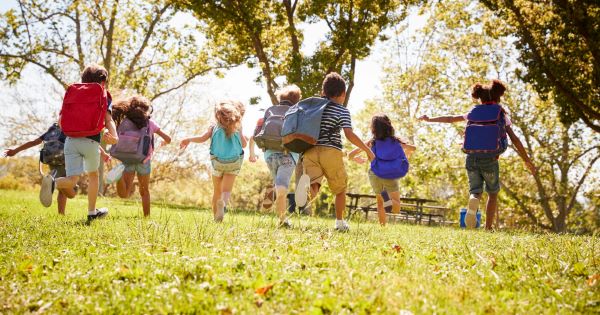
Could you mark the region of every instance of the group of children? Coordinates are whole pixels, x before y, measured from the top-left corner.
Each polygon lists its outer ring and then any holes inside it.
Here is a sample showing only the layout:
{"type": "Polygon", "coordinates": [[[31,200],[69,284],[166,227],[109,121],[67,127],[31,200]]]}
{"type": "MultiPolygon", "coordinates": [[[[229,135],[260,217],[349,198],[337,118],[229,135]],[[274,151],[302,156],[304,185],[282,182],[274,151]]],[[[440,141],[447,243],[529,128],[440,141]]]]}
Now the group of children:
{"type": "MultiPolygon", "coordinates": [[[[416,148],[397,137],[392,121],[384,114],[375,115],[370,123],[371,139],[365,143],[354,133],[350,113],[344,104],[346,96],[346,83],[338,73],[330,73],[323,79],[321,96],[325,104],[321,113],[318,140],[300,154],[292,152],[282,145],[263,148],[265,161],[268,166],[275,189],[275,206],[281,227],[292,227],[286,216],[286,201],[292,175],[296,173],[298,195],[306,194],[303,190],[309,191],[312,200],[317,196],[323,178],[327,179],[331,191],[335,196],[335,230],[347,231],[349,227],[343,216],[346,205],[348,178],[345,167],[341,133],[357,148],[348,154],[350,159],[359,163],[368,161],[359,153],[364,152],[370,164],[368,175],[369,181],[377,197],[378,217],[383,226],[386,221],[386,211],[398,211],[400,206],[399,181],[408,171],[408,157],[416,148]],[[309,179],[298,181],[302,174],[309,179]]],[[[132,194],[134,177],[137,175],[144,216],[150,215],[150,201],[149,182],[155,133],[164,140],[163,144],[170,144],[171,138],[151,119],[152,107],[149,101],[141,96],[134,96],[112,103],[110,94],[105,91],[108,73],[102,66],[90,65],[82,73],[82,84],[98,84],[105,93],[102,128],[108,131],[85,136],[65,135],[56,124],[43,135],[14,149],[5,150],[5,156],[13,156],[21,151],[40,144],[51,137],[64,145],[64,163],[56,162],[50,165],[51,173],[43,177],[40,195],[41,202],[47,207],[51,204],[54,189],[58,190],[58,212],[64,215],[67,199],[76,196],[78,178],[85,172],[88,176],[88,221],[108,215],[108,208],[95,208],[98,191],[98,170],[101,159],[108,160],[110,156],[101,148],[101,142],[117,147],[134,137],[126,132],[117,132],[127,125],[144,131],[151,141],[143,152],[143,158],[134,161],[123,159],[123,172],[116,184],[118,196],[126,199],[132,194]]],[[[210,154],[213,189],[212,208],[215,222],[223,221],[235,180],[243,164],[245,147],[249,141],[249,162],[255,162],[259,159],[255,152],[255,134],[249,139],[243,134],[241,125],[245,110],[242,103],[232,100],[223,100],[215,106],[214,121],[202,135],[181,139],[180,148],[184,149],[191,143],[202,143],[210,140],[210,154]]],[[[467,227],[475,227],[475,217],[484,188],[488,193],[486,228],[491,229],[497,206],[497,194],[500,189],[498,154],[486,156],[466,150],[467,154],[466,163],[471,195],[466,218],[467,227]]],[[[478,84],[473,87],[472,98],[484,105],[498,104],[506,88],[500,81],[496,80],[487,85],[478,84]]],[[[507,133],[519,154],[531,171],[535,169],[521,143],[512,130],[509,117],[501,110],[499,129],[507,133]]],[[[285,111],[301,101],[301,91],[296,85],[289,85],[278,92],[279,103],[276,109],[285,111]]],[[[422,116],[422,121],[452,123],[462,121],[472,122],[471,113],[467,115],[434,117],[422,116]]],[[[65,106],[66,94],[59,123],[77,107],[65,106]]],[[[266,118],[259,120],[256,130],[260,130],[266,118]]]]}

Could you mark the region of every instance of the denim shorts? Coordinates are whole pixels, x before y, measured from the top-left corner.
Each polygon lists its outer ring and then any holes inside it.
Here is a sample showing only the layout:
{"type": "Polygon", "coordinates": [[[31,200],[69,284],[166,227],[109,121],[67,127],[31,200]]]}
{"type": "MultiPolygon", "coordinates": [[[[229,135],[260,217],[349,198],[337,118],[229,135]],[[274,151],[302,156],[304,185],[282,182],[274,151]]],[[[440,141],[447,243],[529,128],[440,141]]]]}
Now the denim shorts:
{"type": "Polygon", "coordinates": [[[471,156],[467,156],[465,164],[468,176],[469,184],[469,190],[470,194],[478,194],[483,193],[485,183],[485,191],[489,193],[496,193],[500,191],[499,170],[499,166],[498,159],[494,157],[488,158],[480,158],[471,156]]]}
{"type": "Polygon", "coordinates": [[[125,167],[124,172],[135,173],[139,175],[149,175],[151,172],[151,160],[148,160],[148,161],[144,163],[128,164],[122,163],[125,167]]]}
{"type": "Polygon", "coordinates": [[[243,163],[244,155],[240,155],[237,159],[225,161],[224,160],[220,160],[214,156],[211,156],[212,175],[216,177],[221,177],[225,174],[238,175],[241,169],[242,163],[243,163]]]}
{"type": "Polygon", "coordinates": [[[266,160],[269,170],[274,181],[274,186],[281,186],[287,188],[289,187],[290,180],[293,173],[295,169],[295,162],[290,153],[275,152],[270,155],[266,160]]]}
{"type": "Polygon", "coordinates": [[[65,141],[64,150],[65,160],[66,176],[75,176],[82,175],[84,172],[88,173],[98,171],[100,160],[99,142],[84,137],[78,138],[67,137],[65,141]]]}

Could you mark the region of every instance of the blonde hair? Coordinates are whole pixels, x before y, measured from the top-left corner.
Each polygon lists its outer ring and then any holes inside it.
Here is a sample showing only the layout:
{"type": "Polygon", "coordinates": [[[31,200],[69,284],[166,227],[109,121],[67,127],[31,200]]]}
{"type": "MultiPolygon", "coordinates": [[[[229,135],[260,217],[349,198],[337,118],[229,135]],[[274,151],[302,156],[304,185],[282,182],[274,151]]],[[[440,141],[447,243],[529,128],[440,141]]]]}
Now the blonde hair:
{"type": "Polygon", "coordinates": [[[242,118],[245,112],[244,106],[241,102],[232,100],[226,100],[218,103],[215,108],[215,118],[218,124],[222,126],[225,131],[227,136],[229,137],[241,128],[242,118]]]}
{"type": "Polygon", "coordinates": [[[300,89],[297,85],[294,84],[286,86],[277,92],[277,97],[279,101],[280,102],[284,101],[288,101],[293,104],[294,104],[298,103],[301,97],[301,91],[300,89]]]}

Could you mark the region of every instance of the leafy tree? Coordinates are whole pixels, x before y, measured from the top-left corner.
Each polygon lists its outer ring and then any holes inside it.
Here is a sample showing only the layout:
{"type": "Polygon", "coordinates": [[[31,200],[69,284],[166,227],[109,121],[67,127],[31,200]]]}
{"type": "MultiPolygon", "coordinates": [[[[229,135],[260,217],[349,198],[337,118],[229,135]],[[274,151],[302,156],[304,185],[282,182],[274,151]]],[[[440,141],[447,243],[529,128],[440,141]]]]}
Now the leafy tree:
{"type": "Polygon", "coordinates": [[[207,35],[213,55],[221,56],[226,60],[233,63],[247,62],[249,67],[258,67],[261,71],[258,81],[264,81],[272,103],[277,103],[275,92],[279,85],[277,81],[278,77],[284,77],[286,82],[298,84],[306,96],[320,93],[320,83],[325,73],[334,71],[341,72],[348,80],[348,98],[353,88],[356,60],[369,56],[371,48],[377,38],[381,38],[381,31],[405,17],[408,5],[422,1],[405,1],[383,0],[371,1],[349,0],[327,1],[322,0],[312,1],[285,0],[281,1],[259,0],[229,0],[227,1],[177,1],[183,8],[191,10],[206,26],[207,35]],[[301,48],[304,35],[298,24],[323,22],[329,27],[325,39],[318,44],[313,55],[309,56],[304,55],[301,48]]]}
{"type": "Polygon", "coordinates": [[[508,26],[503,29],[508,34],[515,32],[518,37],[516,44],[521,53],[519,59],[526,67],[522,77],[527,82],[531,83],[540,94],[545,97],[551,96],[560,110],[562,120],[568,124],[580,119],[596,132],[600,132],[600,103],[596,100],[600,99],[600,2],[593,0],[579,0],[575,1],[559,0],[532,1],[528,0],[480,0],[484,4],[505,20],[508,26]]]}

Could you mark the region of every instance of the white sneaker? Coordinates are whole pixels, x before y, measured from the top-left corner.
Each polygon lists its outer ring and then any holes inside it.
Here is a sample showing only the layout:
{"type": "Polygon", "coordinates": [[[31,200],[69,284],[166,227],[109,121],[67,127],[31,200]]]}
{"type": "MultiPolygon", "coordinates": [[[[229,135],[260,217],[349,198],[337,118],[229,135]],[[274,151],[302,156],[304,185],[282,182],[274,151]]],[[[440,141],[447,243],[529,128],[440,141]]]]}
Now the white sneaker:
{"type": "Polygon", "coordinates": [[[215,222],[222,222],[224,217],[224,201],[222,200],[218,200],[216,206],[217,208],[216,213],[214,217],[215,222]]]}
{"type": "Polygon", "coordinates": [[[109,171],[106,175],[105,183],[109,185],[114,183],[118,181],[122,176],[123,173],[125,169],[125,166],[121,163],[116,166],[109,171]]]}
{"type": "Polygon", "coordinates": [[[348,223],[344,220],[336,220],[335,229],[336,231],[343,232],[347,232],[349,231],[349,227],[348,223]]]}
{"type": "Polygon", "coordinates": [[[300,178],[296,187],[295,194],[295,200],[296,206],[300,208],[305,206],[308,200],[308,193],[310,186],[310,178],[307,174],[303,174],[300,178]]]}
{"type": "Polygon", "coordinates": [[[39,197],[40,201],[44,207],[50,207],[52,204],[52,200],[54,188],[54,178],[50,175],[45,175],[42,179],[41,187],[39,197]]]}
{"type": "Polygon", "coordinates": [[[465,219],[465,224],[467,228],[476,228],[476,214],[479,207],[480,200],[477,198],[472,196],[469,200],[467,211],[465,219]]]}

